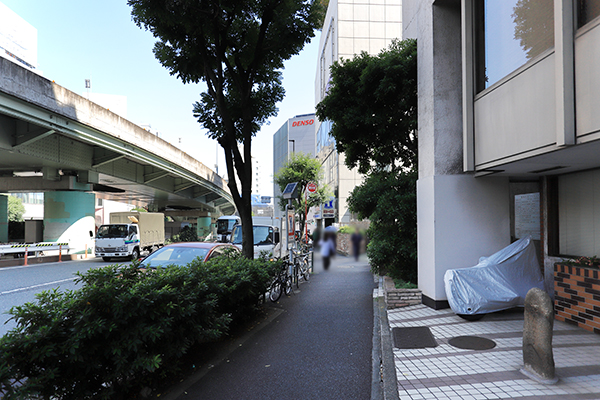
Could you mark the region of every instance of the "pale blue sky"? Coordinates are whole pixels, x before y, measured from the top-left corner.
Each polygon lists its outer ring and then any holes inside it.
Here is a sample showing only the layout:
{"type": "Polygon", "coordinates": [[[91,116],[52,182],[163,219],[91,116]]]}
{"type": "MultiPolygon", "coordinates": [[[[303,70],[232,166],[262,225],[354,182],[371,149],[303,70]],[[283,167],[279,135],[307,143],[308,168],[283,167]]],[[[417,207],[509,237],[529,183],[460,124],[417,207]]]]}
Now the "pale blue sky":
{"type": "MultiPolygon", "coordinates": [[[[38,67],[45,77],[72,91],[83,95],[85,91],[85,79],[91,79],[91,92],[127,96],[127,119],[137,124],[150,124],[153,130],[158,130],[161,137],[214,169],[217,150],[216,143],[206,137],[203,131],[192,115],[193,104],[204,90],[202,85],[184,85],[159,64],[151,51],[155,40],[149,32],[139,29],[131,20],[130,9],[124,0],[88,1],[84,0],[0,0],[4,4],[38,30],[38,67]]],[[[296,115],[314,112],[314,85],[319,33],[302,52],[287,62],[283,81],[287,96],[279,106],[279,114],[263,127],[253,142],[253,155],[258,158],[263,177],[260,188],[261,195],[272,195],[272,136],[287,119],[296,115]]],[[[219,174],[225,174],[224,154],[218,148],[219,174]]]]}

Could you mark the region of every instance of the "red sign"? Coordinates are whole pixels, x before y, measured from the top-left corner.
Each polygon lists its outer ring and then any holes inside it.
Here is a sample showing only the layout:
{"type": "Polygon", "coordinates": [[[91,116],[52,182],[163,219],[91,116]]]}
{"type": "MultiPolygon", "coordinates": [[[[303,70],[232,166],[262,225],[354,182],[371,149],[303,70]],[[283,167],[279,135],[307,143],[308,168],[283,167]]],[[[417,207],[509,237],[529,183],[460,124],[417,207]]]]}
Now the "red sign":
{"type": "Polygon", "coordinates": [[[309,182],[306,187],[307,192],[309,193],[313,193],[317,192],[317,184],[313,182],[309,182]]]}
{"type": "Polygon", "coordinates": [[[313,125],[314,123],[314,119],[311,119],[307,120],[299,121],[295,121],[292,123],[292,127],[303,126],[309,125],[313,125]]]}

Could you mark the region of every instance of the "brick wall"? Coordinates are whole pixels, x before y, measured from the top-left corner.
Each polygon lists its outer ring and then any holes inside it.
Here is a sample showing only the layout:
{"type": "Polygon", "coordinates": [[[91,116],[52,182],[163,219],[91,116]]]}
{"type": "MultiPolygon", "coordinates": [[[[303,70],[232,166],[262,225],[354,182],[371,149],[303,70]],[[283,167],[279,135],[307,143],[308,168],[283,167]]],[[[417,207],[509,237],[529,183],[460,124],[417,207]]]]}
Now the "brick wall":
{"type": "Polygon", "coordinates": [[[393,280],[389,277],[385,276],[384,281],[385,297],[387,309],[391,309],[420,304],[422,303],[422,294],[420,289],[396,289],[393,280]]]}
{"type": "Polygon", "coordinates": [[[555,311],[555,319],[567,322],[593,332],[600,334],[600,270],[559,264],[555,264],[554,269],[555,311]]]}

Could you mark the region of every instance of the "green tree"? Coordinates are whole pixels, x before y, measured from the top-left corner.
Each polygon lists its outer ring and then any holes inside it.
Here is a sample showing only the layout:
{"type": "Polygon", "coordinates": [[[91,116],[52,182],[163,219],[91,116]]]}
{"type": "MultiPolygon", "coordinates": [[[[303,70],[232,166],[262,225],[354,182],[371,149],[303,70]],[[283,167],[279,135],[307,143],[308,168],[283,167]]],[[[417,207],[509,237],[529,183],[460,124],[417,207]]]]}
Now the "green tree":
{"type": "Polygon", "coordinates": [[[23,222],[23,215],[25,212],[25,207],[23,204],[21,199],[17,197],[9,195],[8,198],[8,218],[10,222],[23,222]]]}
{"type": "Polygon", "coordinates": [[[384,50],[376,57],[364,52],[350,60],[342,60],[333,64],[331,68],[331,86],[327,95],[316,107],[316,114],[321,121],[330,120],[334,122],[331,133],[336,142],[337,151],[345,153],[346,163],[350,168],[358,167],[359,171],[364,174],[372,170],[383,169],[406,170],[416,167],[417,153],[417,49],[415,40],[410,39],[402,41],[393,41],[389,48],[384,50]]]}
{"type": "Polygon", "coordinates": [[[350,210],[358,214],[359,218],[368,218],[371,222],[368,232],[370,240],[367,251],[373,270],[416,283],[417,277],[416,183],[417,175],[417,49],[415,40],[395,41],[376,57],[363,53],[350,60],[343,60],[333,65],[331,71],[331,86],[327,95],[317,106],[317,116],[322,120],[330,120],[334,123],[331,133],[335,140],[337,149],[346,155],[346,165],[351,168],[357,167],[360,172],[366,174],[366,180],[354,189],[348,200],[350,210]]]}
{"type": "Polygon", "coordinates": [[[252,177],[251,145],[253,137],[266,120],[277,113],[276,103],[282,100],[285,92],[281,84],[283,62],[299,52],[314,34],[322,19],[323,8],[318,0],[239,0],[235,1],[213,0],[128,0],[134,22],[139,26],[150,30],[158,40],[154,48],[154,54],[161,64],[185,83],[205,81],[207,89],[201,96],[201,100],[194,105],[193,114],[208,132],[208,136],[216,140],[224,150],[228,176],[228,185],[242,222],[243,238],[243,255],[253,257],[253,243],[251,197],[252,177]]]}
{"type": "Polygon", "coordinates": [[[417,234],[416,211],[416,182],[419,172],[411,171],[403,173],[395,173],[381,171],[369,173],[364,182],[353,190],[348,200],[349,208],[362,219],[367,218],[372,221],[368,231],[369,243],[367,250],[367,254],[374,269],[381,274],[387,274],[408,282],[417,283],[417,234]]]}
{"type": "MultiPolygon", "coordinates": [[[[308,183],[313,182],[318,183],[322,174],[322,169],[320,161],[302,152],[294,152],[280,170],[275,173],[274,177],[274,181],[279,187],[282,192],[289,183],[298,182],[298,192],[302,194],[300,199],[294,199],[292,205],[300,222],[300,231],[304,232],[305,222],[305,211],[304,194],[308,183]]],[[[316,193],[309,195],[305,206],[309,208],[322,204],[331,195],[329,189],[326,185],[318,185],[318,189],[316,193]]],[[[283,211],[288,201],[279,196],[279,207],[283,211]]]]}

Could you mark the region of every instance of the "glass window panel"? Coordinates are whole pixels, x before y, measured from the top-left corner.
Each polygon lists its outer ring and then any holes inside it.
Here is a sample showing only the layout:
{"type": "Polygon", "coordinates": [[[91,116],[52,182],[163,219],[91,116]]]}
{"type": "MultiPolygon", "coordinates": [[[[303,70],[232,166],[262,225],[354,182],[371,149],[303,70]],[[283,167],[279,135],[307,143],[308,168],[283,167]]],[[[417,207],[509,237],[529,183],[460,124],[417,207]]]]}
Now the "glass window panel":
{"type": "Polygon", "coordinates": [[[481,0],[477,5],[476,13],[477,19],[477,25],[476,32],[480,37],[475,40],[478,45],[478,75],[477,89],[480,91],[492,85],[533,58],[550,48],[554,46],[553,0],[481,0]]]}
{"type": "Polygon", "coordinates": [[[591,21],[600,15],[600,0],[578,0],[578,28],[583,26],[591,21]]]}

